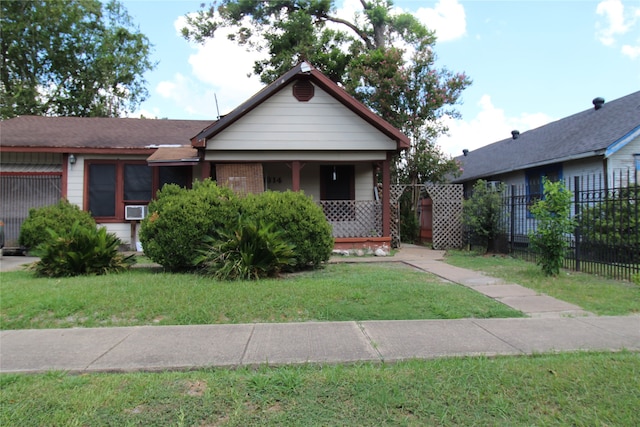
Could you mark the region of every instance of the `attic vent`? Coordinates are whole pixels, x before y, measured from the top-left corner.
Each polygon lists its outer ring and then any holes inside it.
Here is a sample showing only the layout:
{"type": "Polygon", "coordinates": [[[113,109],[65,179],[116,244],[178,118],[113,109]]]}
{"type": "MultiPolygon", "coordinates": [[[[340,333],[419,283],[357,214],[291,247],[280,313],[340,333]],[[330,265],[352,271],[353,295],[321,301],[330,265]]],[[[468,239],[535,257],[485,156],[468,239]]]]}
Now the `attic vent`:
{"type": "Polygon", "coordinates": [[[517,130],[513,130],[511,133],[514,140],[519,138],[520,134],[521,133],[517,130]]]}
{"type": "Polygon", "coordinates": [[[600,97],[599,97],[592,99],[592,102],[595,108],[595,110],[598,110],[603,107],[603,106],[605,102],[604,98],[600,97]]]}
{"type": "Polygon", "coordinates": [[[300,80],[295,83],[293,87],[293,94],[296,99],[301,102],[306,102],[313,98],[314,94],[314,87],[312,83],[307,80],[300,80]]]}

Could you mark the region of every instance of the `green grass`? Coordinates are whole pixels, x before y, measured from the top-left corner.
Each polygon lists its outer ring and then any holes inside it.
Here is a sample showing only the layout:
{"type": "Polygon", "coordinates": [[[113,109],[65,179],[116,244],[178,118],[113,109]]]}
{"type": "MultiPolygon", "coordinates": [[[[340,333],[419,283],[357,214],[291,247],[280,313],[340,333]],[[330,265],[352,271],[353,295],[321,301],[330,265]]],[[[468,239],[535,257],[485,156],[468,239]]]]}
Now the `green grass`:
{"type": "Polygon", "coordinates": [[[450,251],[445,258],[446,262],[452,265],[484,272],[494,277],[502,278],[511,283],[516,283],[548,295],[577,305],[588,311],[601,315],[624,315],[640,313],[640,286],[628,282],[609,279],[589,274],[564,270],[556,277],[548,277],[543,274],[540,267],[534,263],[502,255],[479,255],[473,252],[450,251]]]}
{"type": "Polygon", "coordinates": [[[636,353],[585,353],[486,358],[482,357],[403,362],[389,365],[368,363],[349,365],[241,368],[236,370],[217,369],[188,372],[71,375],[59,372],[35,375],[0,375],[0,425],[24,427],[50,425],[133,426],[352,426],[495,426],[565,425],[586,426],[632,426],[640,424],[640,389],[636,380],[640,377],[640,356],[636,353]]]}
{"type": "Polygon", "coordinates": [[[521,313],[461,286],[443,282],[434,276],[396,263],[378,264],[347,264],[329,265],[323,270],[293,275],[280,279],[253,281],[222,282],[198,275],[161,273],[148,269],[135,269],[125,273],[102,276],[55,279],[36,278],[28,271],[1,273],[0,288],[2,299],[0,317],[2,329],[89,327],[145,325],[178,325],[227,323],[386,320],[521,317],[521,313]]]}

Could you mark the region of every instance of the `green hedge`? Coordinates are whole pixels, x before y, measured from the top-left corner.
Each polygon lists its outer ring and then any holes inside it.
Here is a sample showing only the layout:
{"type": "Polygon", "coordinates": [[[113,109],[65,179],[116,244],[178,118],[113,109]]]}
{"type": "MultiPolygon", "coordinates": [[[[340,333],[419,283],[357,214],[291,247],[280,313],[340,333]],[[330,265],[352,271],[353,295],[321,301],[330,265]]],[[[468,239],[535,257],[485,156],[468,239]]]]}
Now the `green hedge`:
{"type": "Polygon", "coordinates": [[[236,221],[238,214],[238,199],[231,189],[217,186],[215,182],[208,179],[201,182],[194,182],[192,189],[185,189],[173,184],[164,186],[158,193],[157,199],[149,203],[149,214],[141,223],[139,238],[146,256],[171,271],[185,271],[195,269],[194,263],[205,236],[218,237],[218,230],[225,230],[232,221],[236,221]]]}
{"type": "Polygon", "coordinates": [[[296,262],[293,268],[297,270],[309,268],[317,268],[330,258],[334,243],[331,226],[326,219],[321,207],[316,204],[310,197],[301,192],[286,191],[282,192],[268,191],[260,194],[250,195],[241,200],[243,215],[265,224],[272,223],[278,229],[283,230],[283,238],[295,246],[296,262]]]}
{"type": "Polygon", "coordinates": [[[190,191],[174,185],[165,186],[158,194],[157,199],[149,204],[149,215],[142,221],[139,237],[146,255],[169,271],[185,271],[198,269],[202,260],[202,249],[213,241],[223,241],[238,230],[239,216],[247,223],[258,224],[278,234],[279,240],[294,247],[295,263],[286,266],[290,271],[318,267],[329,259],[333,246],[332,230],[321,208],[309,197],[300,192],[273,192],[269,191],[240,198],[228,188],[219,186],[210,179],[200,183],[196,182],[190,191]]]}

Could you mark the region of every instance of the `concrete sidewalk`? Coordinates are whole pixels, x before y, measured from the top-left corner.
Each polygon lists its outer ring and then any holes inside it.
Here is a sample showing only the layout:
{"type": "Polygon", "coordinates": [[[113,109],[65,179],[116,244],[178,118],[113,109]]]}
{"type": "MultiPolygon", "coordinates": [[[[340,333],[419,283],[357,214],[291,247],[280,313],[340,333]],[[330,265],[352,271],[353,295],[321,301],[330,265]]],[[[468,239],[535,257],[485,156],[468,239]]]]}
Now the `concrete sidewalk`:
{"type": "MultiPolygon", "coordinates": [[[[0,331],[0,372],[41,372],[49,370],[63,370],[75,372],[147,371],[268,364],[331,363],[347,363],[357,361],[394,361],[417,358],[428,358],[473,355],[519,355],[546,352],[589,350],[619,351],[625,349],[640,352],[640,316],[614,317],[597,317],[574,305],[480,273],[451,266],[441,261],[445,253],[407,244],[394,257],[336,257],[330,262],[401,262],[438,276],[443,280],[466,286],[528,314],[530,318],[397,321],[332,322],[309,322],[305,323],[130,327],[0,331]]],[[[5,257],[1,262],[3,269],[7,266],[5,257]]]]}
{"type": "Polygon", "coordinates": [[[392,362],[401,360],[474,355],[519,355],[548,352],[588,350],[616,351],[626,349],[640,352],[640,317],[583,317],[546,319],[542,318],[343,322],[308,322],[304,323],[172,326],[0,331],[0,372],[31,373],[53,370],[63,370],[75,373],[98,372],[153,371],[223,367],[317,363],[346,363],[358,361],[392,362]]]}

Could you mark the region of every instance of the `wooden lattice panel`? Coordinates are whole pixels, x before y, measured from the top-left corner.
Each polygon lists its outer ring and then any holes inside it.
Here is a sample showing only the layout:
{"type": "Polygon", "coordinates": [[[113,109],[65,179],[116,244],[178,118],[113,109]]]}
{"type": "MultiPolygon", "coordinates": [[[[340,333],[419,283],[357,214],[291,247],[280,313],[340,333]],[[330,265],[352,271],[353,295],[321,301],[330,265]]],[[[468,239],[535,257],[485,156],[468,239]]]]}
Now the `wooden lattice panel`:
{"type": "Polygon", "coordinates": [[[398,185],[391,185],[390,188],[390,198],[392,203],[397,203],[405,190],[407,187],[407,185],[396,184],[398,185]]]}
{"type": "Polygon", "coordinates": [[[332,226],[334,238],[373,237],[382,237],[382,206],[380,201],[357,201],[351,200],[341,201],[338,200],[334,201],[319,201],[327,219],[332,226]]]}
{"type": "Polygon", "coordinates": [[[433,236],[432,240],[434,249],[460,248],[464,245],[462,219],[463,186],[460,184],[447,184],[445,185],[430,185],[425,188],[433,201],[433,236]]]}
{"type": "Polygon", "coordinates": [[[390,186],[390,199],[391,222],[390,226],[391,240],[391,246],[394,248],[399,248],[401,244],[400,233],[400,211],[399,200],[403,193],[407,187],[407,185],[398,184],[390,186]]]}

